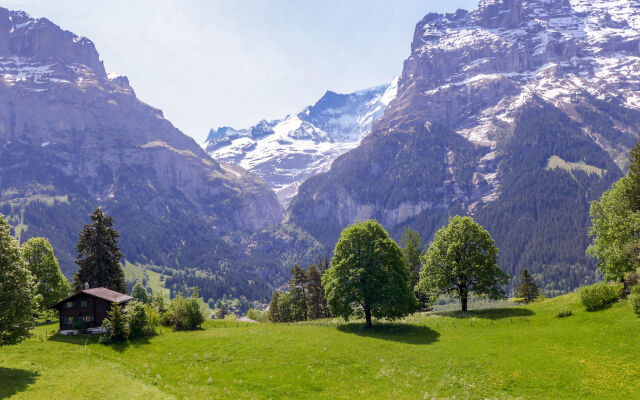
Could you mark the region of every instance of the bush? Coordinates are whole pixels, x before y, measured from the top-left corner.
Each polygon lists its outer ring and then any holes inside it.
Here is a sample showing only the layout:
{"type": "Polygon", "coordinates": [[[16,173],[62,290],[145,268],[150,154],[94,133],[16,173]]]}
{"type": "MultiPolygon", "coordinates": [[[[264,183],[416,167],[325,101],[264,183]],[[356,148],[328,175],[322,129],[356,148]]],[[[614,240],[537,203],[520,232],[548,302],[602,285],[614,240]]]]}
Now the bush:
{"type": "Polygon", "coordinates": [[[198,299],[192,297],[190,298],[185,298],[179,295],[171,301],[168,313],[168,320],[170,325],[176,330],[192,330],[199,329],[206,318],[200,307],[198,299]]]}
{"type": "Polygon", "coordinates": [[[126,308],[126,315],[129,325],[129,338],[137,338],[147,336],[155,335],[155,327],[149,312],[148,306],[139,301],[134,300],[129,303],[126,308]]]}
{"type": "Polygon", "coordinates": [[[581,302],[586,307],[587,311],[593,311],[603,309],[617,300],[619,294],[615,287],[603,283],[589,286],[582,289],[580,293],[581,302]]]}
{"type": "Polygon", "coordinates": [[[115,342],[126,341],[129,337],[129,325],[125,314],[122,309],[121,305],[113,303],[107,318],[103,322],[102,327],[107,331],[101,339],[102,342],[115,342]]]}
{"type": "Polygon", "coordinates": [[[558,318],[563,318],[568,317],[572,315],[572,310],[570,309],[561,309],[557,311],[555,316],[558,318]]]}
{"type": "Polygon", "coordinates": [[[249,309],[246,316],[247,318],[260,322],[265,322],[267,319],[267,313],[264,311],[253,309],[249,309]]]}
{"type": "Polygon", "coordinates": [[[629,297],[629,300],[635,313],[639,315],[640,315],[640,286],[637,285],[632,288],[631,293],[629,297]]]}
{"type": "Polygon", "coordinates": [[[640,275],[637,271],[635,272],[630,272],[625,275],[624,282],[624,295],[625,297],[629,295],[634,287],[638,286],[638,284],[640,280],[640,275]]]}

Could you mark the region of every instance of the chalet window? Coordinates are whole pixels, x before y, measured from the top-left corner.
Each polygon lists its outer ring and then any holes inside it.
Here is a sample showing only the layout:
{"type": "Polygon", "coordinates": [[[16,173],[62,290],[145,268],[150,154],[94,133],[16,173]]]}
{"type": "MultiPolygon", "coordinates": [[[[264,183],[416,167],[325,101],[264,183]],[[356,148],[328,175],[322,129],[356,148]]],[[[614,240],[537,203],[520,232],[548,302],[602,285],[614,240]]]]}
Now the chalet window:
{"type": "Polygon", "coordinates": [[[73,324],[73,317],[66,317],[65,320],[66,323],[69,324],[73,324]]]}
{"type": "Polygon", "coordinates": [[[74,307],[74,303],[72,302],[67,302],[64,304],[64,308],[72,308],[74,307]]]}
{"type": "Polygon", "coordinates": [[[81,301],[80,304],[81,307],[87,307],[87,301],[81,301]]]}
{"type": "Polygon", "coordinates": [[[83,318],[83,322],[90,322],[94,320],[94,316],[92,315],[84,315],[83,318]]]}

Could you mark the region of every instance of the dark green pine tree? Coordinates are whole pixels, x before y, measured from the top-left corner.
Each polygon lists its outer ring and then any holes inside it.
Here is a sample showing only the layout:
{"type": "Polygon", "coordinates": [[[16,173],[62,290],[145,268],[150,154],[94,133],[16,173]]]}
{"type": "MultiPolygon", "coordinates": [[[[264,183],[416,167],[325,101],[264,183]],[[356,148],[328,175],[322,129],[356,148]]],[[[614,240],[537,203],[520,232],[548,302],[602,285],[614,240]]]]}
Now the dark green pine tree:
{"type": "Polygon", "coordinates": [[[540,294],[540,289],[536,284],[532,276],[529,274],[527,269],[522,271],[520,278],[520,284],[518,288],[518,296],[524,299],[524,302],[528,304],[534,301],[540,294]]]}
{"type": "Polygon", "coordinates": [[[324,299],[324,290],[322,286],[322,276],[318,267],[323,265],[320,259],[318,265],[312,264],[308,268],[307,272],[308,288],[308,305],[309,310],[308,314],[310,319],[316,319],[324,317],[325,312],[324,308],[326,303],[324,299]]]}
{"type": "Polygon", "coordinates": [[[308,317],[308,313],[307,284],[307,275],[306,271],[295,264],[291,271],[292,277],[289,282],[293,292],[297,294],[291,298],[295,300],[296,309],[302,310],[302,318],[307,321],[308,317]]]}
{"type": "Polygon", "coordinates": [[[631,199],[635,210],[640,210],[640,141],[638,141],[635,146],[631,149],[630,154],[629,176],[630,180],[628,188],[631,199]]]}
{"type": "Polygon", "coordinates": [[[269,307],[268,313],[268,317],[270,322],[279,322],[281,321],[279,311],[279,292],[275,291],[272,296],[272,298],[269,307]]]}
{"type": "Polygon", "coordinates": [[[134,299],[146,304],[150,302],[150,297],[149,295],[143,286],[140,282],[136,282],[136,283],[133,287],[131,294],[131,295],[134,299]]]}
{"type": "Polygon", "coordinates": [[[109,312],[108,313],[108,317],[103,323],[103,327],[107,327],[107,334],[110,340],[114,342],[126,341],[129,337],[129,329],[126,316],[120,304],[113,303],[109,312]]]}
{"type": "Polygon", "coordinates": [[[404,261],[409,273],[412,291],[419,281],[419,275],[421,267],[421,262],[420,258],[424,253],[422,246],[422,239],[417,231],[408,229],[402,234],[401,243],[403,247],[403,255],[404,261]]]}
{"type": "Polygon", "coordinates": [[[86,281],[91,287],[103,287],[126,294],[126,286],[123,272],[120,261],[123,256],[117,245],[119,234],[113,227],[113,218],[105,216],[98,207],[90,216],[92,224],[85,224],[80,234],[76,248],[78,256],[75,262],[79,267],[74,280],[74,288],[77,292],[83,288],[86,281]]]}

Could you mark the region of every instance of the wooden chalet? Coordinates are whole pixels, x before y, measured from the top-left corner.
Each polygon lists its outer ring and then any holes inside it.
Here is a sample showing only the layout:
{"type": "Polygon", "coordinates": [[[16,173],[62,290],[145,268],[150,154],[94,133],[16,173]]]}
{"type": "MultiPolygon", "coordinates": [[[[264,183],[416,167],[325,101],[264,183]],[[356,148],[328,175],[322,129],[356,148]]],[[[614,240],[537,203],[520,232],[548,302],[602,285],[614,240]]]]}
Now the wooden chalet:
{"type": "Polygon", "coordinates": [[[114,303],[124,305],[134,298],[133,297],[103,287],[95,288],[89,288],[89,284],[85,284],[85,289],[61,301],[50,307],[59,311],[60,321],[60,331],[68,331],[77,329],[78,325],[82,325],[85,329],[100,328],[103,322],[114,303]]]}

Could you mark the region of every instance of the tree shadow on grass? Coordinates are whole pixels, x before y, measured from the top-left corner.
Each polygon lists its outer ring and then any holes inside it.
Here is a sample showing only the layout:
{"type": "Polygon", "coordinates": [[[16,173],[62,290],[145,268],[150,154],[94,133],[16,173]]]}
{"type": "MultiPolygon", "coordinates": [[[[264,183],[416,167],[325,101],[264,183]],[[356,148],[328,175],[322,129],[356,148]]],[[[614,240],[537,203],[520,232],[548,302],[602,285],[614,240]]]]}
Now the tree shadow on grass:
{"type": "Polygon", "coordinates": [[[35,383],[38,373],[21,369],[8,368],[0,367],[0,399],[8,398],[26,389],[31,384],[35,383]]]}
{"type": "Polygon", "coordinates": [[[378,339],[421,345],[436,342],[440,334],[436,331],[424,326],[418,326],[409,324],[397,323],[380,323],[374,324],[371,328],[367,328],[364,323],[351,323],[336,327],[342,332],[354,334],[360,336],[369,337],[378,339]]]}
{"type": "MultiPolygon", "coordinates": [[[[49,341],[53,341],[71,344],[80,345],[90,344],[99,342],[99,335],[81,335],[67,336],[56,334],[48,339],[49,341]]],[[[128,347],[135,348],[149,343],[149,337],[143,337],[141,338],[132,339],[128,341],[109,343],[105,343],[102,345],[107,346],[120,353],[124,352],[128,347]]]]}
{"type": "Polygon", "coordinates": [[[504,308],[500,308],[476,310],[470,310],[465,312],[459,311],[437,312],[433,313],[436,315],[454,318],[474,318],[497,319],[534,316],[535,314],[531,309],[516,307],[506,307],[504,308]]]}

